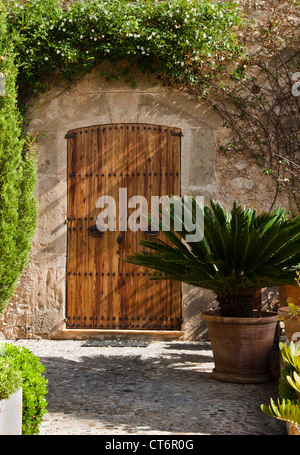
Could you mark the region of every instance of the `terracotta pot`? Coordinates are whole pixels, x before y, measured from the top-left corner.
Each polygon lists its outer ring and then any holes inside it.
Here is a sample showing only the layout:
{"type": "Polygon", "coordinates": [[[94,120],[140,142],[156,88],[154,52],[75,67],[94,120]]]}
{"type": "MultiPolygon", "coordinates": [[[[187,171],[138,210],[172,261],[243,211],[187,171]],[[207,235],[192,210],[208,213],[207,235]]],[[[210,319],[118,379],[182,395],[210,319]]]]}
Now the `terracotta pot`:
{"type": "Polygon", "coordinates": [[[296,424],[290,423],[288,421],[287,426],[288,435],[300,435],[300,426],[296,424]]]}
{"type": "Polygon", "coordinates": [[[200,314],[206,322],[214,356],[215,367],[213,371],[213,376],[220,381],[239,383],[263,383],[272,380],[272,374],[270,370],[270,360],[278,318],[277,313],[265,312],[258,312],[262,317],[244,318],[222,317],[217,309],[200,314]]]}

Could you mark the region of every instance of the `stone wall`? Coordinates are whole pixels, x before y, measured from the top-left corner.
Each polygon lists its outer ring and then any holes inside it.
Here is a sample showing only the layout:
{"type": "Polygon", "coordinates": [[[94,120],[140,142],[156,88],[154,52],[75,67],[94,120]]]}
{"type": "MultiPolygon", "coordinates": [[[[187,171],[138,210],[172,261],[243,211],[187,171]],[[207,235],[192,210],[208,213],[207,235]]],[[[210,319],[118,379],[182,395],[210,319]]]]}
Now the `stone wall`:
{"type": "Polygon", "coordinates": [[[263,173],[263,168],[257,164],[255,158],[244,152],[227,152],[218,149],[221,147],[226,147],[226,143],[231,140],[230,130],[221,127],[216,129],[216,162],[215,167],[217,184],[216,185],[217,190],[216,197],[224,207],[230,208],[234,199],[238,204],[257,208],[258,211],[269,211],[273,205],[274,210],[277,205],[284,207],[288,207],[289,205],[286,192],[279,194],[274,204],[276,189],[273,178],[263,173]]]}

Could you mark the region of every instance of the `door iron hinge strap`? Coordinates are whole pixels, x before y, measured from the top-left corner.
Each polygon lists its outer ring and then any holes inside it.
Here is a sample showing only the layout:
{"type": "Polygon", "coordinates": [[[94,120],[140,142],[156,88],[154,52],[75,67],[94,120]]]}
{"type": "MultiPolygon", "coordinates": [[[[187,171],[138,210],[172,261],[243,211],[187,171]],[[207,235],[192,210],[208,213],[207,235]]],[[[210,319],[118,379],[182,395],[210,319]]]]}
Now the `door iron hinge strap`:
{"type": "Polygon", "coordinates": [[[181,132],[175,132],[171,131],[171,136],[178,136],[182,137],[183,135],[183,133],[181,132]]]}
{"type": "Polygon", "coordinates": [[[71,133],[73,134],[69,133],[65,135],[65,137],[66,139],[71,138],[75,138],[76,137],[76,133],[71,133]]]}

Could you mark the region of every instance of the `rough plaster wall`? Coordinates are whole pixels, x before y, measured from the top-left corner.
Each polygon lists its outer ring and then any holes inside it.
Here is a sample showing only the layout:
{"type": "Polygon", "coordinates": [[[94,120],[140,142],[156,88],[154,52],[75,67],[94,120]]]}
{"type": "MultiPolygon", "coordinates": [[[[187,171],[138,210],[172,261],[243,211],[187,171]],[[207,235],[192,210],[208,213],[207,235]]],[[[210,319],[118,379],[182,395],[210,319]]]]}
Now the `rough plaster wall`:
{"type": "Polygon", "coordinates": [[[273,207],[274,210],[278,205],[285,207],[289,206],[287,196],[285,192],[279,192],[278,196],[274,204],[274,200],[276,187],[272,177],[264,174],[262,168],[257,165],[256,160],[247,153],[225,152],[218,151],[220,146],[225,146],[227,142],[231,140],[230,135],[230,130],[221,127],[216,130],[216,149],[217,149],[215,166],[216,172],[217,187],[216,197],[226,208],[232,208],[232,201],[235,200],[238,204],[250,207],[254,207],[259,211],[268,211],[273,207]]]}
{"type": "MultiPolygon", "coordinates": [[[[137,86],[134,90],[122,81],[112,81],[108,83],[100,76],[101,68],[83,78],[75,85],[67,89],[61,84],[46,94],[38,98],[31,113],[30,132],[38,135],[38,182],[37,195],[39,203],[39,221],[33,244],[30,264],[20,281],[16,294],[2,317],[2,330],[7,337],[30,336],[48,336],[52,337],[64,327],[65,310],[66,230],[65,218],[67,214],[67,142],[64,136],[69,129],[108,123],[144,123],[157,124],[181,128],[183,133],[181,149],[182,154],[181,169],[182,194],[190,194],[204,196],[208,199],[217,195],[215,168],[215,129],[220,126],[220,121],[215,112],[204,104],[185,94],[160,86],[152,76],[137,76],[137,86]]],[[[183,327],[187,337],[196,337],[206,329],[198,314],[212,303],[213,296],[209,293],[183,286],[183,327]]]]}

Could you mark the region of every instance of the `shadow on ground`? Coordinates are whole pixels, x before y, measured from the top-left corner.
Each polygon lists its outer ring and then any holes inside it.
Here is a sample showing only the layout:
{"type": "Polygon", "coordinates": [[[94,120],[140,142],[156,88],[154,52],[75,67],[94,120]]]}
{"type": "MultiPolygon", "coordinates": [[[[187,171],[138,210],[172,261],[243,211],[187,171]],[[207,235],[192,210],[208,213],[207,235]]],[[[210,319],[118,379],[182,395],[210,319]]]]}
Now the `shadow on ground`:
{"type": "Polygon", "coordinates": [[[153,434],[159,432],[209,434],[286,434],[284,424],[265,415],[260,409],[260,403],[268,403],[271,396],[276,398],[278,389],[277,379],[268,384],[252,385],[222,383],[212,378],[213,359],[210,344],[164,343],[164,346],[154,354],[147,355],[147,348],[136,348],[133,353],[125,347],[117,350],[104,347],[85,348],[83,342],[78,352],[76,360],[56,355],[41,357],[41,361],[46,367],[46,376],[48,380],[47,408],[49,413],[62,413],[75,415],[79,418],[92,419],[98,424],[108,428],[117,427],[132,433],[144,431],[153,434]]]}

